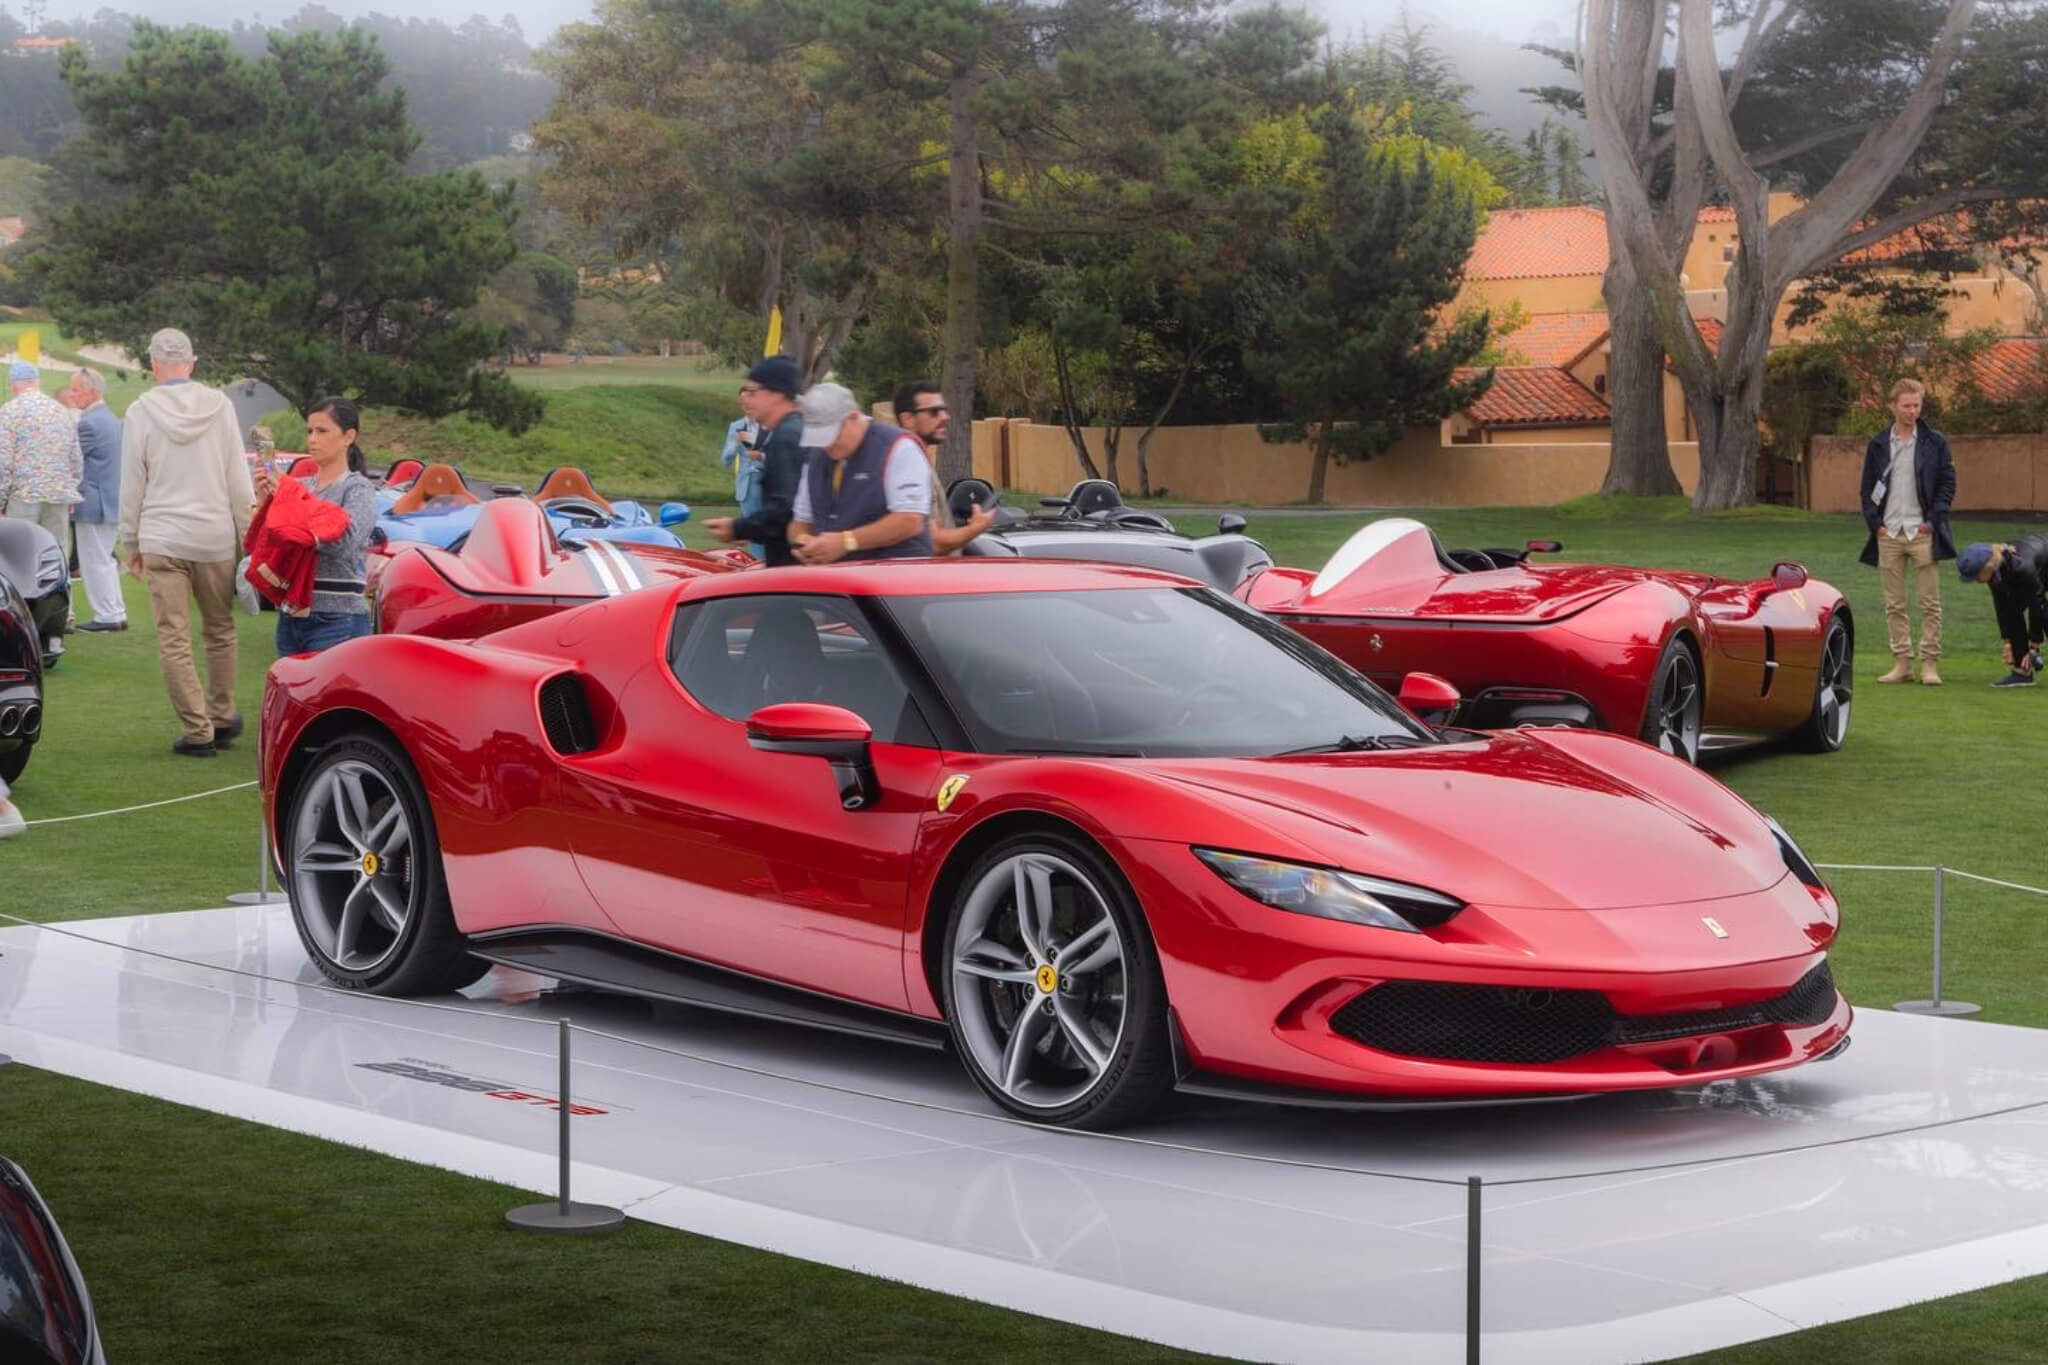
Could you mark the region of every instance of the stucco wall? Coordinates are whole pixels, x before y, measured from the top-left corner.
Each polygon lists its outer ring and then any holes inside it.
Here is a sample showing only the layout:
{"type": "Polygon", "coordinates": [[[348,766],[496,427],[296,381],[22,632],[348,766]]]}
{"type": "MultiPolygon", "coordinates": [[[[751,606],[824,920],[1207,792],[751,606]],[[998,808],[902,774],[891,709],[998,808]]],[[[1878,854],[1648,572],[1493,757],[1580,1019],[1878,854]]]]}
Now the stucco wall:
{"type": "MultiPolygon", "coordinates": [[[[1413,429],[1397,447],[1369,461],[1329,467],[1325,496],[1328,503],[1393,506],[1542,506],[1598,491],[1610,458],[1607,442],[1444,445],[1437,427],[1413,429]]],[[[1299,502],[1306,498],[1311,460],[1307,445],[1266,443],[1252,425],[1163,428],[1153,437],[1148,455],[1152,484],[1174,499],[1248,505],[1299,502]]],[[[975,473],[1019,492],[1064,492],[1083,475],[1063,428],[1005,421],[1010,458],[1010,478],[998,478],[999,437],[992,422],[977,423],[975,473]]],[[[1671,449],[1674,468],[1689,492],[1697,477],[1697,445],[1674,443],[1671,449]]],[[[1127,432],[1119,456],[1119,482],[1128,491],[1136,489],[1136,432],[1127,432]]],[[[1090,428],[1085,435],[1100,468],[1101,432],[1090,428]]]]}
{"type": "Polygon", "coordinates": [[[1515,300],[1529,315],[1604,310],[1600,275],[1581,275],[1504,279],[1467,279],[1448,310],[1448,315],[1453,316],[1469,308],[1484,308],[1499,311],[1515,300]]]}
{"type": "MultiPolygon", "coordinates": [[[[1956,511],[2048,511],[2048,435],[1991,436],[1950,435],[1949,440],[1957,471],[1956,511]]],[[[1825,436],[1815,438],[1809,480],[1810,509],[1825,512],[1859,512],[1859,487],[1866,437],[1825,436]]]]}

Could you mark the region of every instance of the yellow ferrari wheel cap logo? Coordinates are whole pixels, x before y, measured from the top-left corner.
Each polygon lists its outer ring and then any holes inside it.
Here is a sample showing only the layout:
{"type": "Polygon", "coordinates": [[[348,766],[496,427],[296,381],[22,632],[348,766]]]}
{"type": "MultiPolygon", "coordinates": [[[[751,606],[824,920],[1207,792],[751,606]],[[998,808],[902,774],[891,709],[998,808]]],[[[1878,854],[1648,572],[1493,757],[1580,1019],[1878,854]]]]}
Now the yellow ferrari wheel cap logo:
{"type": "Polygon", "coordinates": [[[968,783],[969,777],[964,774],[955,774],[945,779],[938,791],[936,804],[938,812],[945,812],[968,783]]]}
{"type": "Polygon", "coordinates": [[[377,855],[373,852],[364,852],[361,863],[363,874],[368,877],[375,877],[378,871],[379,862],[377,855]]]}
{"type": "Polygon", "coordinates": [[[1037,969],[1036,978],[1036,983],[1040,991],[1047,995],[1053,994],[1059,984],[1059,977],[1056,968],[1049,964],[1043,964],[1037,969]]]}
{"type": "Polygon", "coordinates": [[[1702,916],[1702,922],[1711,933],[1718,939],[1725,939],[1729,937],[1729,932],[1712,916],[1702,916]]]}

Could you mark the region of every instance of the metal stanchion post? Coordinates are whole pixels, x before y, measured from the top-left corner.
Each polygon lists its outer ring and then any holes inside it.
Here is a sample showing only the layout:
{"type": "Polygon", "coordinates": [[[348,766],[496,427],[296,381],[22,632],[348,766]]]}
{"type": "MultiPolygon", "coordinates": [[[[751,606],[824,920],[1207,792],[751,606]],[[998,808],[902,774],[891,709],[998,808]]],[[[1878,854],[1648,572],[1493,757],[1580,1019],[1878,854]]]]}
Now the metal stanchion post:
{"type": "Polygon", "coordinates": [[[570,1195],[571,1048],[569,1020],[559,1020],[558,1045],[559,1067],[558,1103],[558,1196],[556,1201],[518,1206],[505,1214],[507,1225],[523,1230],[564,1234],[586,1234],[611,1230],[623,1224],[625,1217],[622,1210],[608,1206],[572,1202],[570,1195]]]}
{"type": "Polygon", "coordinates": [[[1483,1179],[1475,1176],[1467,1179],[1466,1248],[1467,1252],[1466,1283],[1466,1345],[1465,1358],[1467,1365],[1479,1365],[1481,1354],[1481,1232],[1483,1179]]]}
{"type": "Polygon", "coordinates": [[[1894,1007],[1895,1011],[1943,1017],[1959,1017],[1980,1013],[1980,1006],[1972,1003],[1943,999],[1943,953],[1944,935],[1945,867],[1937,865],[1934,872],[1932,999],[1898,1002],[1894,1007]]]}
{"type": "Polygon", "coordinates": [[[231,893],[224,898],[231,905],[250,906],[277,904],[288,900],[283,893],[273,888],[271,873],[272,863],[267,823],[259,818],[259,837],[258,856],[259,872],[257,891],[231,893]]]}

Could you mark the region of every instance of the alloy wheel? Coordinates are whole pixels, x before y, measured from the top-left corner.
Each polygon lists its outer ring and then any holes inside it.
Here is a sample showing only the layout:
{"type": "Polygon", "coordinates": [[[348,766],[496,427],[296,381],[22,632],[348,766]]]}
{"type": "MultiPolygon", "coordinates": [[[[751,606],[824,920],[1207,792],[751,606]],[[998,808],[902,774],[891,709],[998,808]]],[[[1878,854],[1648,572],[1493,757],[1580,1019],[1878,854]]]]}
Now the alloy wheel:
{"type": "Polygon", "coordinates": [[[1845,740],[1849,726],[1852,694],[1852,652],[1847,632],[1838,626],[1828,634],[1819,673],[1819,705],[1821,735],[1830,748],[1839,748],[1845,740]]]}
{"type": "Polygon", "coordinates": [[[1672,651],[1659,675],[1655,700],[1654,742],[1662,752],[1697,762],[1700,741],[1702,702],[1698,670],[1690,651],[1681,646],[1672,651]]]}
{"type": "Polygon", "coordinates": [[[291,833],[292,902],[314,945],[336,966],[351,973],[373,972],[400,948],[413,910],[413,830],[403,801],[384,774],[366,762],[347,758],[321,770],[295,807],[291,833]]]}
{"type": "Polygon", "coordinates": [[[990,866],[967,894],[954,935],[950,969],[956,1026],[972,1065],[1013,1103],[1027,1109],[1057,1110],[1081,1100],[1104,1078],[1129,1022],[1129,987],[1126,945],[1101,890],[1081,868],[1054,853],[1024,851],[990,866]]]}

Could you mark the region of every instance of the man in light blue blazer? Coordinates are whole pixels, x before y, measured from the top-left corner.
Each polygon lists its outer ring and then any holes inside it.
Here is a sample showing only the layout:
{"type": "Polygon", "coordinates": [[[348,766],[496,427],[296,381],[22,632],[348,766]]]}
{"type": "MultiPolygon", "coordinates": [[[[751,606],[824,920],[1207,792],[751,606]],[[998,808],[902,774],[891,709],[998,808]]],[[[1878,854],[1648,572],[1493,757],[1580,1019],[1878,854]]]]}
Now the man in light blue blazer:
{"type": "Polygon", "coordinates": [[[122,424],[104,401],[105,380],[99,372],[89,367],[77,369],[63,399],[78,412],[78,439],[83,458],[80,502],[76,505],[74,528],[79,564],[94,618],[76,628],[86,632],[124,631],[129,628],[114,549],[120,514],[122,424]]]}

